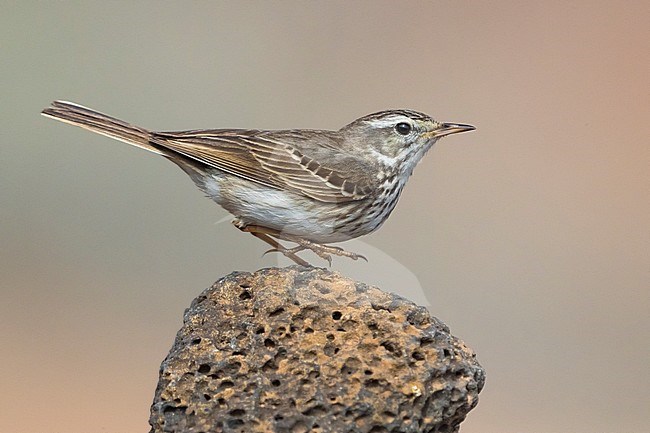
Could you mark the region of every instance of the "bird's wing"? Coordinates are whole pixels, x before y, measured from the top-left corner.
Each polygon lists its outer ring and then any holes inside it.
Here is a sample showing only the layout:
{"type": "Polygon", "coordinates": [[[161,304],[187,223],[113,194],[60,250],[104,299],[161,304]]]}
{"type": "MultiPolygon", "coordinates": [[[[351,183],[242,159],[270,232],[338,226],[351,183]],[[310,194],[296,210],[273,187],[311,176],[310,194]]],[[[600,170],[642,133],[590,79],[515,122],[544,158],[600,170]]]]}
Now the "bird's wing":
{"type": "MultiPolygon", "coordinates": [[[[155,144],[224,172],[273,188],[284,189],[324,202],[345,202],[364,199],[371,193],[370,182],[361,173],[372,173],[369,169],[355,158],[342,156],[336,170],[316,160],[319,154],[337,152],[336,143],[327,136],[328,131],[268,131],[246,130],[196,130],[190,131],[153,133],[151,140],[155,144]],[[308,140],[310,146],[304,146],[308,140]],[[357,181],[351,180],[352,175],[357,181]]],[[[328,158],[330,162],[336,159],[328,158]]]]}

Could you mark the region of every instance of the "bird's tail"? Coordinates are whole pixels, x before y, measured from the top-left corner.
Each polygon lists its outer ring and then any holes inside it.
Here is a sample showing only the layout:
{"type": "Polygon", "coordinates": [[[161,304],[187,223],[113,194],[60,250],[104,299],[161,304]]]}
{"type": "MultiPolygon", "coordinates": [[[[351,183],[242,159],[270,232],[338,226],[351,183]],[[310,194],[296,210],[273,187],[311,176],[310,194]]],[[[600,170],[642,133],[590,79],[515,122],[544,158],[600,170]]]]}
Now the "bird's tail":
{"type": "Polygon", "coordinates": [[[41,114],[54,119],[77,126],[127,143],[161,155],[166,155],[163,151],[150,143],[151,132],[143,128],[138,127],[88,108],[72,103],[64,101],[53,101],[50,107],[44,109],[41,114]]]}

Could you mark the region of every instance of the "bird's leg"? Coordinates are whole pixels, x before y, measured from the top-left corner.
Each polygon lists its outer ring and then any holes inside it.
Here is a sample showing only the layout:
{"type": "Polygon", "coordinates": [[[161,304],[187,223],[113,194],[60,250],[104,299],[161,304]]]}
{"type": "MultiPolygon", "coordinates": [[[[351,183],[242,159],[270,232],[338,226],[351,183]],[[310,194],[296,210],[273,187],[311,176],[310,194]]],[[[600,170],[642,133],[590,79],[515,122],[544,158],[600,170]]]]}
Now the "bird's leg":
{"type": "Polygon", "coordinates": [[[356,260],[360,258],[367,261],[366,257],[360,254],[347,251],[340,247],[329,245],[316,243],[300,237],[283,233],[277,230],[255,225],[249,225],[236,218],[232,223],[240,230],[250,233],[273,247],[274,248],[266,252],[279,252],[300,265],[309,267],[309,263],[296,255],[295,253],[308,249],[326,261],[331,267],[332,259],[331,255],[346,257],[356,260]],[[282,245],[274,238],[282,239],[299,245],[293,248],[287,248],[282,245]]]}
{"type": "Polygon", "coordinates": [[[331,265],[331,254],[350,258],[354,260],[363,259],[367,262],[367,258],[363,255],[347,251],[340,247],[329,245],[316,243],[303,238],[290,235],[283,235],[282,238],[291,242],[295,242],[303,249],[309,249],[320,257],[327,261],[331,265]]]}
{"type": "Polygon", "coordinates": [[[254,232],[249,232],[254,236],[262,240],[272,246],[273,248],[265,252],[264,255],[273,252],[280,252],[288,258],[298,264],[307,267],[311,265],[294,253],[304,250],[305,249],[301,247],[291,248],[287,248],[282,245],[270,236],[264,233],[254,232]]]}
{"type": "Polygon", "coordinates": [[[265,227],[252,225],[246,225],[237,219],[232,222],[236,227],[242,231],[250,233],[254,236],[272,246],[273,248],[265,252],[265,254],[272,252],[279,252],[296,263],[302,266],[311,266],[308,262],[297,256],[296,253],[305,249],[304,247],[300,246],[290,249],[283,246],[275,239],[271,236],[278,236],[279,232],[265,227]]]}

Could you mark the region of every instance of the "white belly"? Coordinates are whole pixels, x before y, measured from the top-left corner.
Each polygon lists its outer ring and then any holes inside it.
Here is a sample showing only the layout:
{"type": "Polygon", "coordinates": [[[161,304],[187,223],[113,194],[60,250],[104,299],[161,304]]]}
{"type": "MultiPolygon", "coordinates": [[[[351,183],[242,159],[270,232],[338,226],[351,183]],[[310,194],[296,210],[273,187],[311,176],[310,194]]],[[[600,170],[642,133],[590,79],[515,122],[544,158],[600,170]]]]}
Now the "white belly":
{"type": "Polygon", "coordinates": [[[344,241],[351,237],[335,228],[341,223],[340,215],[341,205],[330,203],[316,203],[316,206],[311,206],[311,200],[290,192],[278,190],[240,179],[215,176],[207,179],[203,189],[213,200],[245,223],[271,228],[287,234],[299,236],[319,243],[344,241]]]}

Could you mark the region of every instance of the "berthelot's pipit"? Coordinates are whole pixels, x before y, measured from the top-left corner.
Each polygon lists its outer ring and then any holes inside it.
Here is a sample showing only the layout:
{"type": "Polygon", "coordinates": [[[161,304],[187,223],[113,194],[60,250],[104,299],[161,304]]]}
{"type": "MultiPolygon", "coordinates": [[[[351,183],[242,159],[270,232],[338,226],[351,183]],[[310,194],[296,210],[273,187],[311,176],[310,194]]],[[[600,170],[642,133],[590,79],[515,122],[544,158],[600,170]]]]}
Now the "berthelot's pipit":
{"type": "Polygon", "coordinates": [[[153,132],[70,102],[56,101],[42,111],[43,115],[90,130],[164,156],[184,170],[201,190],[235,217],[233,224],[241,230],[252,234],[300,265],[309,264],[296,253],[307,249],[331,263],[331,254],[357,259],[362,256],[328,244],[358,237],[372,232],[381,226],[394,208],[403,189],[415,166],[438,139],[444,136],[476,129],[472,125],[438,122],[424,114],[409,110],[386,110],[362,117],[336,131],[324,130],[260,130],[218,129],[169,132],[153,132]],[[280,240],[297,244],[293,249],[280,245],[280,240]]]}

